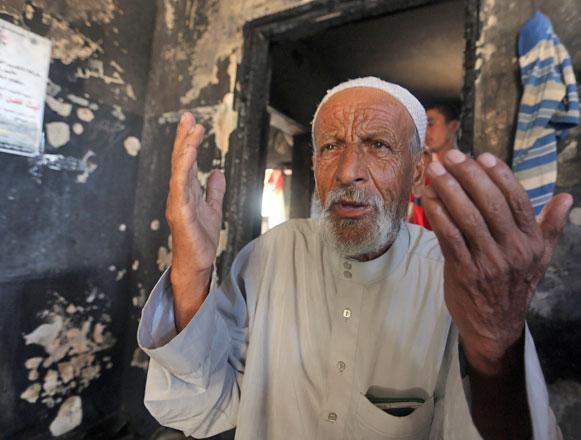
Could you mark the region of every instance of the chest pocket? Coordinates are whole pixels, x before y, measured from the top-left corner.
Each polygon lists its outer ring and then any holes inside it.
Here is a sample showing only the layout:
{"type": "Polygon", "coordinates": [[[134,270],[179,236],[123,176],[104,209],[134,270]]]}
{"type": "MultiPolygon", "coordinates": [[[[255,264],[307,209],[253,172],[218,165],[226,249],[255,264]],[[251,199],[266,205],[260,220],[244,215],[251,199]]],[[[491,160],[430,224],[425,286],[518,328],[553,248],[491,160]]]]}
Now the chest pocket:
{"type": "Polygon", "coordinates": [[[411,439],[416,440],[428,440],[434,411],[434,406],[433,397],[426,400],[422,405],[418,407],[410,414],[400,417],[389,414],[378,408],[372,403],[361,393],[358,397],[354,413],[348,431],[348,436],[349,440],[388,440],[392,439],[403,440],[411,439]]]}

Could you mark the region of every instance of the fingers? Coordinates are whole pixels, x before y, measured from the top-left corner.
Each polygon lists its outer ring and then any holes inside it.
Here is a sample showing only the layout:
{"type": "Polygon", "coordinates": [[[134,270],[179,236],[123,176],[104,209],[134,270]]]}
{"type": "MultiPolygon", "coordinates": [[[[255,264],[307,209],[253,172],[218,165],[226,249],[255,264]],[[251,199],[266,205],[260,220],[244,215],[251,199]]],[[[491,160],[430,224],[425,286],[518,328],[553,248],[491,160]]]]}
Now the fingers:
{"type": "Polygon", "coordinates": [[[224,174],[218,170],[214,170],[210,175],[207,182],[206,195],[206,201],[212,208],[218,212],[222,213],[222,204],[226,187],[226,184],[224,174]]]}
{"type": "Polygon", "coordinates": [[[567,215],[573,204],[573,199],[571,195],[566,193],[561,193],[552,198],[547,205],[545,205],[539,217],[539,224],[542,236],[545,243],[546,252],[549,252],[548,259],[552,256],[555,247],[566,222],[567,215]]]}
{"type": "Polygon", "coordinates": [[[451,218],[443,203],[436,194],[433,188],[426,186],[422,193],[422,203],[434,232],[438,239],[443,255],[447,260],[451,260],[467,262],[471,260],[470,253],[463,236],[451,218]]]}
{"type": "Polygon", "coordinates": [[[499,160],[490,153],[485,153],[479,156],[478,162],[482,165],[489,177],[496,185],[502,193],[511,210],[513,220],[520,230],[528,235],[536,235],[538,228],[535,218],[533,209],[528,196],[526,192],[514,175],[511,169],[504,162],[499,160]]]}
{"type": "Polygon", "coordinates": [[[516,226],[512,213],[505,196],[479,163],[469,158],[458,150],[452,150],[444,157],[444,164],[447,170],[456,180],[481,214],[493,238],[500,244],[504,246],[509,246],[513,239],[516,226]]]}
{"type": "Polygon", "coordinates": [[[465,239],[469,249],[474,252],[483,253],[487,253],[492,252],[496,244],[481,213],[456,179],[440,162],[432,162],[428,168],[428,174],[432,181],[432,186],[436,194],[443,204],[449,214],[451,220],[456,226],[465,239]]]}
{"type": "Polygon", "coordinates": [[[200,198],[202,193],[202,189],[197,177],[197,158],[198,148],[202,141],[204,133],[204,129],[200,124],[195,124],[195,120],[190,113],[184,113],[177,130],[176,141],[172,155],[172,172],[171,185],[174,194],[182,205],[189,202],[191,197],[200,198]]]}

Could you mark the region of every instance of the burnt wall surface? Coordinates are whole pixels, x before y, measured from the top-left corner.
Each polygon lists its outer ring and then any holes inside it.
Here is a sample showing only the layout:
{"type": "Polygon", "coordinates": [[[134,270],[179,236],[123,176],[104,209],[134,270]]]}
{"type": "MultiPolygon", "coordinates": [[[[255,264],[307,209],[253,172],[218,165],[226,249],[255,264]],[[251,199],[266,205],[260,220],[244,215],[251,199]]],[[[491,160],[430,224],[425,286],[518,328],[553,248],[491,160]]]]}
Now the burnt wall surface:
{"type": "MultiPolygon", "coordinates": [[[[581,150],[581,129],[571,130],[569,137],[559,143],[557,190],[570,192],[575,197],[575,202],[551,265],[532,302],[529,317],[529,324],[536,342],[542,365],[549,388],[551,403],[566,439],[581,439],[581,329],[581,150]]],[[[581,75],[581,3],[577,0],[546,0],[542,2],[483,0],[480,6],[480,37],[477,48],[474,129],[474,153],[490,151],[510,161],[518,107],[522,91],[519,74],[516,48],[518,31],[535,9],[535,4],[550,18],[557,34],[571,56],[576,73],[579,90],[581,75]]]]}
{"type": "Polygon", "coordinates": [[[0,341],[0,437],[7,439],[44,439],[63,434],[71,438],[79,438],[92,432],[109,439],[124,429],[117,416],[121,406],[122,370],[130,365],[124,363],[124,343],[135,336],[128,333],[126,325],[132,299],[129,280],[134,263],[131,257],[132,219],[155,8],[155,3],[136,0],[2,0],[0,4],[0,18],[52,40],[52,55],[45,109],[46,157],[31,159],[0,153],[0,341]],[[50,168],[45,165],[48,158],[54,159],[50,168]]]}

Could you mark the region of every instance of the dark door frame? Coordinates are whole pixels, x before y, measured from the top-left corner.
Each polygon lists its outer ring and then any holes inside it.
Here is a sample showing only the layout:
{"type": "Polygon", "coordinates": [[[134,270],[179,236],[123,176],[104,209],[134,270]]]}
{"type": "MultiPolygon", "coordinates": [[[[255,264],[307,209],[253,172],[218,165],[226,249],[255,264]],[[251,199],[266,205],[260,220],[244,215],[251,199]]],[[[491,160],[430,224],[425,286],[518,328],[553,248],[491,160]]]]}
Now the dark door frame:
{"type": "MultiPolygon", "coordinates": [[[[226,160],[225,170],[228,186],[226,197],[224,218],[227,225],[228,238],[226,248],[220,257],[219,263],[221,279],[227,274],[235,256],[245,245],[260,234],[261,214],[261,200],[269,119],[266,109],[269,99],[270,77],[269,52],[271,43],[299,40],[319,33],[331,27],[435,3],[438,0],[328,0],[324,1],[314,1],[305,5],[247,22],[243,29],[243,56],[237,72],[236,96],[234,106],[238,113],[238,124],[230,139],[230,148],[226,160]]],[[[465,0],[465,81],[463,89],[463,128],[462,145],[471,145],[473,120],[473,92],[475,76],[474,67],[476,55],[476,45],[479,35],[478,9],[480,0],[465,0]]]]}

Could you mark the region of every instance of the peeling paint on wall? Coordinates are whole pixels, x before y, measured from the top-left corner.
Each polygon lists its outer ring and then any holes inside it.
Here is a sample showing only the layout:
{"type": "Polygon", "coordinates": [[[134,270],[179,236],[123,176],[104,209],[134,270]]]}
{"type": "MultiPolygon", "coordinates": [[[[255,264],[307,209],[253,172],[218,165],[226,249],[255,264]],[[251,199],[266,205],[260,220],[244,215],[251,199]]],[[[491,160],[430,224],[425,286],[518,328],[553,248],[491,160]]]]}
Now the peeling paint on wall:
{"type": "Polygon", "coordinates": [[[167,240],[168,247],[162,246],[158,249],[158,253],[157,264],[160,272],[163,272],[171,266],[172,256],[172,245],[171,234],[167,240]]]}
{"type": "Polygon", "coordinates": [[[59,409],[56,417],[52,422],[49,427],[51,434],[55,437],[57,437],[71,431],[75,428],[80,425],[83,416],[82,409],[82,402],[80,396],[72,396],[66,399],[59,409]]]}
{"type": "Polygon", "coordinates": [[[141,143],[139,139],[133,136],[130,136],[124,140],[124,147],[126,151],[129,155],[134,157],[138,155],[141,148],[141,143]]]}
{"type": "Polygon", "coordinates": [[[106,304],[94,302],[95,298],[104,298],[103,294],[94,288],[85,293],[85,303],[77,304],[68,301],[56,292],[52,293],[49,308],[40,312],[38,316],[43,322],[31,332],[22,336],[26,345],[36,345],[43,348],[44,355],[32,357],[26,360],[24,365],[28,372],[28,380],[34,382],[22,392],[20,398],[34,404],[40,399],[40,403],[50,408],[61,403],[57,416],[51,425],[53,435],[60,435],[78,426],[82,417],[81,398],[72,399],[71,394],[79,394],[101,375],[104,369],[111,368],[108,356],[102,357],[102,353],[112,347],[117,341],[107,329],[111,317],[105,312],[106,304]]]}
{"type": "Polygon", "coordinates": [[[87,122],[91,122],[94,118],[95,117],[93,112],[88,108],[81,108],[77,109],[77,117],[82,121],[87,122]]]}
{"type": "Polygon", "coordinates": [[[134,350],[131,362],[131,367],[139,368],[145,370],[143,371],[147,371],[149,363],[149,359],[147,355],[138,347],[134,350]]]}
{"type": "Polygon", "coordinates": [[[150,225],[150,229],[153,231],[158,231],[160,228],[160,221],[156,219],[155,219],[151,221],[150,225]]]}
{"type": "Polygon", "coordinates": [[[175,9],[174,0],[164,0],[164,15],[165,25],[167,29],[171,32],[173,30],[175,22],[175,9]]]}
{"type": "MultiPolygon", "coordinates": [[[[208,10],[207,18],[208,24],[205,31],[196,41],[195,46],[191,48],[191,53],[196,55],[189,58],[193,61],[189,68],[189,73],[192,79],[191,89],[181,98],[181,104],[186,105],[191,104],[199,95],[203,88],[219,83],[217,66],[226,60],[240,59],[242,36],[242,26],[249,20],[278,12],[286,8],[295,7],[309,2],[309,0],[270,0],[268,1],[253,1],[251,6],[245,2],[216,2],[215,7],[208,10]]],[[[229,91],[234,92],[233,87],[229,91]]],[[[178,14],[185,12],[181,10],[178,14]]]]}
{"type": "Polygon", "coordinates": [[[577,207],[575,207],[570,211],[569,218],[570,222],[575,225],[577,226],[581,226],[581,208],[577,207]]]}
{"type": "Polygon", "coordinates": [[[67,0],[58,3],[51,0],[32,0],[33,5],[45,11],[49,14],[65,20],[68,22],[81,22],[85,25],[90,27],[94,24],[108,24],[113,20],[116,8],[113,0],[93,0],[89,2],[84,0],[67,0]]]}
{"type": "Polygon", "coordinates": [[[46,129],[47,139],[50,145],[55,148],[59,148],[65,145],[69,142],[70,138],[70,128],[68,124],[64,122],[52,122],[47,124],[46,125],[46,129]]]}

